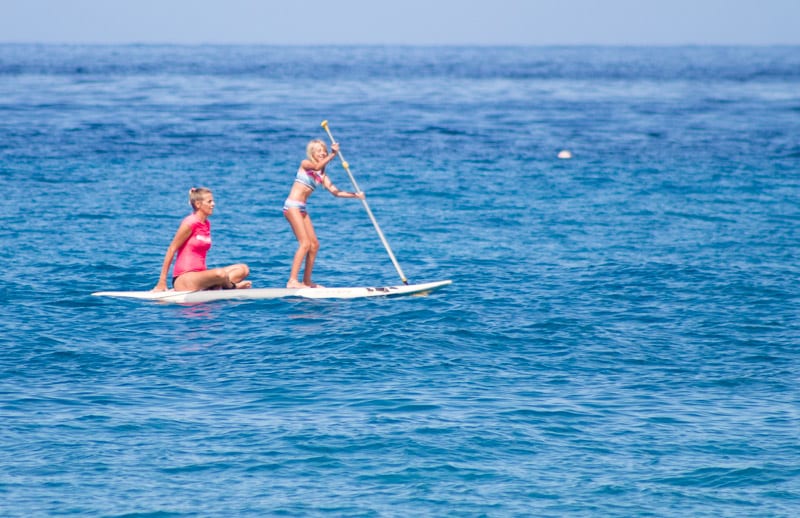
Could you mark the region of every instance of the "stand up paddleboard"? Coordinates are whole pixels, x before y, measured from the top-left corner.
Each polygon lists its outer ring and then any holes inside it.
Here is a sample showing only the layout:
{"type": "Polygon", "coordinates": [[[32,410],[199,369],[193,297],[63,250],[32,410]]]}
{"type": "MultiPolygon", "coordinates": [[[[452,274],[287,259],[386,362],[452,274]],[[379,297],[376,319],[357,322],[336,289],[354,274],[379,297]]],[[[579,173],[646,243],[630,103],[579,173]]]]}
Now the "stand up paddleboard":
{"type": "MultiPolygon", "coordinates": [[[[159,292],[147,291],[114,291],[96,292],[91,295],[98,296],[135,299],[176,303],[200,303],[221,300],[251,300],[289,298],[330,299],[347,299],[386,296],[413,295],[421,295],[453,283],[448,280],[420,284],[410,284],[402,270],[364,196],[361,201],[403,284],[397,286],[375,287],[309,288],[294,289],[274,288],[191,291],[177,291],[171,290],[159,292]]],[[[357,193],[362,192],[340,150],[338,156],[357,193]]],[[[336,143],[326,120],[320,123],[330,138],[331,142],[336,143]]]]}
{"type": "Polygon", "coordinates": [[[158,292],[150,291],[108,291],[91,293],[94,296],[135,299],[175,303],[200,303],[224,300],[256,300],[286,298],[330,299],[349,299],[371,297],[411,295],[423,295],[437,289],[451,284],[452,280],[419,284],[379,287],[303,288],[299,289],[277,288],[263,288],[193,291],[177,291],[171,290],[158,292]]]}

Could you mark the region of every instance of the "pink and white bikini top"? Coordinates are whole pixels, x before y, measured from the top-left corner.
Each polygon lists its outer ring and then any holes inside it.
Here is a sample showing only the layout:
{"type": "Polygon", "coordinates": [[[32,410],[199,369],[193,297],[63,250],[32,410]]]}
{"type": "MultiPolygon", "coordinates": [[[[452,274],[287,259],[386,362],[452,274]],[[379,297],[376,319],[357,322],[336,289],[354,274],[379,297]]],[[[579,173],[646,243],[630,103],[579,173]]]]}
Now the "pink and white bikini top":
{"type": "Polygon", "coordinates": [[[303,169],[301,165],[296,174],[295,182],[300,183],[305,186],[310,188],[313,192],[317,185],[322,185],[325,173],[321,171],[303,169]]]}

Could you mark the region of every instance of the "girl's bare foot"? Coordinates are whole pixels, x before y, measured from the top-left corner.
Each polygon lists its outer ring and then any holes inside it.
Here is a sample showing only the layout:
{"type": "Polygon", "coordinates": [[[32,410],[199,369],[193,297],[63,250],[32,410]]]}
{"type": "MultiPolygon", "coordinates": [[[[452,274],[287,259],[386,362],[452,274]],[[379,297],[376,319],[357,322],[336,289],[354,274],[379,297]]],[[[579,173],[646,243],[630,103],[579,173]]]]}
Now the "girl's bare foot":
{"type": "Polygon", "coordinates": [[[319,284],[314,283],[310,283],[309,287],[314,288],[324,288],[324,286],[319,284]]]}
{"type": "Polygon", "coordinates": [[[252,283],[253,282],[245,280],[247,281],[241,281],[237,283],[234,284],[236,289],[248,289],[252,287],[252,283]]]}
{"type": "Polygon", "coordinates": [[[286,288],[291,289],[297,289],[308,288],[309,286],[300,282],[296,280],[289,280],[286,285],[286,288]]]}

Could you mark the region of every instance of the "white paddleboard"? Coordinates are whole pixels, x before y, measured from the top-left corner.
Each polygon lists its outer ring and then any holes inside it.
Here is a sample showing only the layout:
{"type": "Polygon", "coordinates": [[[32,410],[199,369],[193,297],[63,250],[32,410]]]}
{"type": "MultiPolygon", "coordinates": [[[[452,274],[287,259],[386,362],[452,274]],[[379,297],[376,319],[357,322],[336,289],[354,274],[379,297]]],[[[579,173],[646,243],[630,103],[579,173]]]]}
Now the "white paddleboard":
{"type": "Polygon", "coordinates": [[[176,303],[198,303],[222,300],[257,300],[295,297],[299,298],[322,299],[345,299],[369,297],[423,294],[450,284],[452,280],[445,280],[430,283],[381,287],[303,288],[299,289],[277,288],[262,288],[195,291],[177,291],[171,290],[159,292],[149,291],[108,291],[91,293],[94,296],[125,298],[176,303]]]}

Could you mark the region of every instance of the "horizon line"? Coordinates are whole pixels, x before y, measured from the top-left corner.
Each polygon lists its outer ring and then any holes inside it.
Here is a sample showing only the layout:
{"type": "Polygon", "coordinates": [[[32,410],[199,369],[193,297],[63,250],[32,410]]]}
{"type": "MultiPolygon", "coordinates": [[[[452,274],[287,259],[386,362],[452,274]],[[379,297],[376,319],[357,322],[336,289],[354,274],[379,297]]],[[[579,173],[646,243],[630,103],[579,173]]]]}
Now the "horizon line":
{"type": "Polygon", "coordinates": [[[495,43],[356,43],[333,43],[329,42],[309,43],[242,42],[205,42],[135,41],[123,42],[75,41],[4,41],[0,40],[0,45],[82,46],[164,46],[187,47],[212,46],[231,46],[296,47],[303,48],[326,46],[333,47],[406,47],[429,48],[462,48],[466,47],[493,48],[530,48],[553,47],[611,47],[616,48],[625,47],[629,48],[644,47],[676,48],[699,47],[800,47],[800,42],[794,43],[636,43],[495,43]]]}

